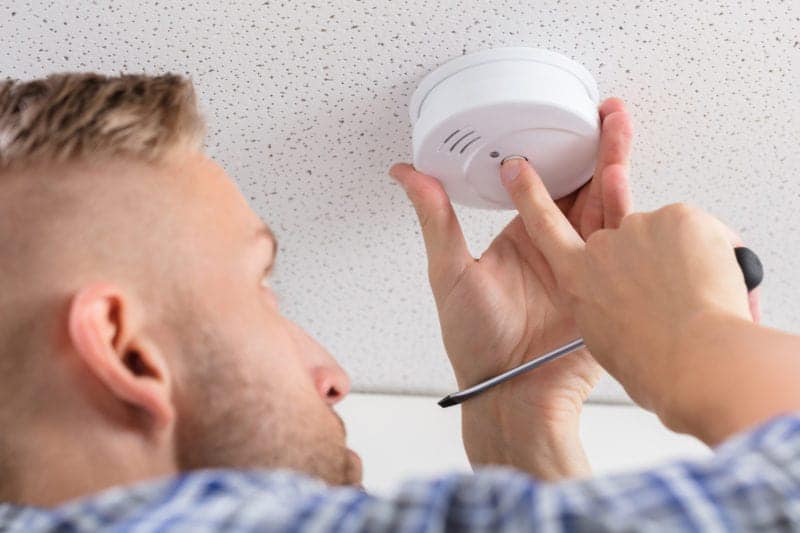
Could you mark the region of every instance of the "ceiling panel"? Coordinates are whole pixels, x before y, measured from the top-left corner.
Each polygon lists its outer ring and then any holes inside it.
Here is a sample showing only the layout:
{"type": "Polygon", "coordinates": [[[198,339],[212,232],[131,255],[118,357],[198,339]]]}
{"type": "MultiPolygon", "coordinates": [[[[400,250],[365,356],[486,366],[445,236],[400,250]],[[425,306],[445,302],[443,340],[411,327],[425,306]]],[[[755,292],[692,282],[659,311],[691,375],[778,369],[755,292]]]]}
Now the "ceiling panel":
{"type": "MultiPolygon", "coordinates": [[[[209,125],[208,151],[227,168],[255,209],[271,224],[282,243],[275,282],[285,313],[312,332],[350,371],[356,390],[440,394],[454,387],[441,342],[434,305],[427,283],[424,250],[414,213],[402,191],[385,175],[390,163],[411,157],[407,104],[416,83],[432,68],[453,56],[495,46],[545,47],[578,60],[597,78],[602,97],[617,95],[628,101],[636,131],[632,164],[632,182],[637,208],[649,210],[674,201],[689,201],[714,213],[739,231],[765,262],[764,303],[766,324],[798,331],[800,281],[797,249],[800,244],[800,110],[800,3],[793,1],[724,2],[638,1],[436,2],[426,1],[203,2],[119,0],[110,4],[79,2],[5,2],[0,5],[0,68],[5,76],[28,78],[65,70],[183,72],[194,78],[209,125]]],[[[511,213],[457,209],[473,252],[477,257],[510,218],[511,213]]],[[[602,384],[594,399],[625,399],[609,379],[602,384]]]]}

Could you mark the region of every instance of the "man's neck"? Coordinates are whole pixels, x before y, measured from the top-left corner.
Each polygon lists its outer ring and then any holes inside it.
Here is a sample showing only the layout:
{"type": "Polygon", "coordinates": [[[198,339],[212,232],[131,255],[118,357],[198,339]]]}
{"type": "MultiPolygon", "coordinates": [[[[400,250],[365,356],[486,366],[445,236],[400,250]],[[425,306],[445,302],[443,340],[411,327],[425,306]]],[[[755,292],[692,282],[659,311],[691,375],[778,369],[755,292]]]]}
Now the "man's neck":
{"type": "Polygon", "coordinates": [[[158,453],[160,447],[141,442],[135,434],[118,433],[101,435],[97,431],[91,432],[76,429],[68,433],[48,431],[46,435],[38,435],[25,441],[32,444],[14,462],[13,484],[9,488],[11,492],[4,500],[14,504],[44,507],[53,507],[74,499],[90,495],[115,486],[126,485],[149,479],[175,474],[177,470],[170,454],[158,453]]]}

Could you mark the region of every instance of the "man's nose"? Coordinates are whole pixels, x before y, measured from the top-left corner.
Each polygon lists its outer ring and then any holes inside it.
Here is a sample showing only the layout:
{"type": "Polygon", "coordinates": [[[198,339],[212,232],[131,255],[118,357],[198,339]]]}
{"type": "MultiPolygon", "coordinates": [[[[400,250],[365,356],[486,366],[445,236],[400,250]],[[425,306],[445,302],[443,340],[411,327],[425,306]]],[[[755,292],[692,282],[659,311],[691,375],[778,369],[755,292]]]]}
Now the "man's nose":
{"type": "Polygon", "coordinates": [[[294,331],[299,341],[301,353],[305,359],[305,363],[311,375],[314,386],[325,402],[332,406],[344,398],[350,392],[350,381],[348,375],[325,348],[300,327],[293,323],[294,331]]]}
{"type": "Polygon", "coordinates": [[[315,386],[321,397],[331,406],[337,403],[341,400],[349,393],[350,387],[350,383],[348,375],[337,363],[333,362],[332,364],[321,366],[317,366],[312,369],[312,375],[315,386]]]}

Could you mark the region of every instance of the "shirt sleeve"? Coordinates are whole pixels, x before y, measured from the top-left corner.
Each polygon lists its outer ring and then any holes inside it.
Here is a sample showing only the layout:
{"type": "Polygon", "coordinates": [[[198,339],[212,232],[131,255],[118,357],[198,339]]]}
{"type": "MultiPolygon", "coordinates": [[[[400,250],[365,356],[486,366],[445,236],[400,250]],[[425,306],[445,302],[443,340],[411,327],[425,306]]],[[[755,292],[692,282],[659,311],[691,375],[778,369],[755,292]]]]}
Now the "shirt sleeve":
{"type": "Polygon", "coordinates": [[[718,447],[710,459],[695,461],[675,461],[646,471],[559,483],[542,483],[521,472],[499,468],[481,470],[473,474],[456,474],[405,483],[393,497],[385,500],[346,492],[311,503],[301,518],[312,530],[413,531],[600,531],[638,530],[703,531],[767,531],[791,530],[800,526],[800,417],[786,416],[771,421],[718,447]]]}
{"type": "Polygon", "coordinates": [[[721,531],[791,530],[800,526],[800,416],[787,414],[718,446],[712,458],[700,461],[678,461],[640,472],[547,484],[508,468],[488,468],[472,474],[453,474],[405,482],[392,497],[380,498],[351,487],[330,488],[321,482],[292,472],[216,470],[197,471],[153,484],[116,488],[45,514],[31,510],[21,513],[10,531],[50,530],[91,531],[97,530],[174,531],[402,531],[425,532],[454,531],[618,531],[622,530],[721,531]]]}

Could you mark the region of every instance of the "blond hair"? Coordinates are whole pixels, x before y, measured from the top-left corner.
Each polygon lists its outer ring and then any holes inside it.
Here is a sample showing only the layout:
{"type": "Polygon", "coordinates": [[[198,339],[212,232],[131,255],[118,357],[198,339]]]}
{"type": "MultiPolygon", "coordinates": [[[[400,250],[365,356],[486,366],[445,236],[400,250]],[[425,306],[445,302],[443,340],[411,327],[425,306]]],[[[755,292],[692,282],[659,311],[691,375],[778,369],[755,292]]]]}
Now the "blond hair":
{"type": "MultiPolygon", "coordinates": [[[[120,156],[149,162],[159,160],[177,147],[200,148],[204,132],[203,121],[198,111],[194,89],[189,79],[173,74],[156,76],[136,75],[105,76],[93,73],[61,73],[30,81],[0,80],[0,175],[7,173],[25,175],[25,170],[39,165],[74,161],[87,162],[120,156]]],[[[19,417],[27,396],[19,393],[27,384],[20,378],[33,370],[29,349],[35,326],[43,321],[42,312],[19,309],[15,298],[28,296],[5,291],[6,286],[0,283],[0,310],[4,316],[0,326],[0,426],[7,428],[19,417]]],[[[63,214],[70,200],[67,195],[59,199],[60,211],[35,212],[25,219],[5,212],[6,204],[0,206],[3,216],[0,225],[0,275],[5,283],[19,284],[18,273],[34,267],[24,263],[36,260],[38,251],[50,246],[48,253],[53,253],[52,235],[9,238],[10,232],[18,233],[15,223],[30,231],[29,222],[63,214]]],[[[12,501],[20,495],[18,453],[25,446],[15,429],[0,432],[0,501],[12,501]]],[[[26,187],[37,180],[0,180],[0,201],[14,202],[13,195],[22,182],[26,187]],[[12,193],[3,195],[6,185],[12,193]]],[[[64,189],[54,186],[53,190],[61,194],[64,189]]],[[[38,202],[47,196],[34,195],[38,202]]]]}
{"type": "Polygon", "coordinates": [[[204,134],[204,124],[197,107],[194,89],[189,79],[173,74],[154,76],[125,74],[111,77],[93,73],[61,73],[30,81],[11,80],[0,81],[0,170],[40,163],[109,156],[125,155],[148,161],[156,160],[173,148],[180,146],[199,148],[204,134]]]}

